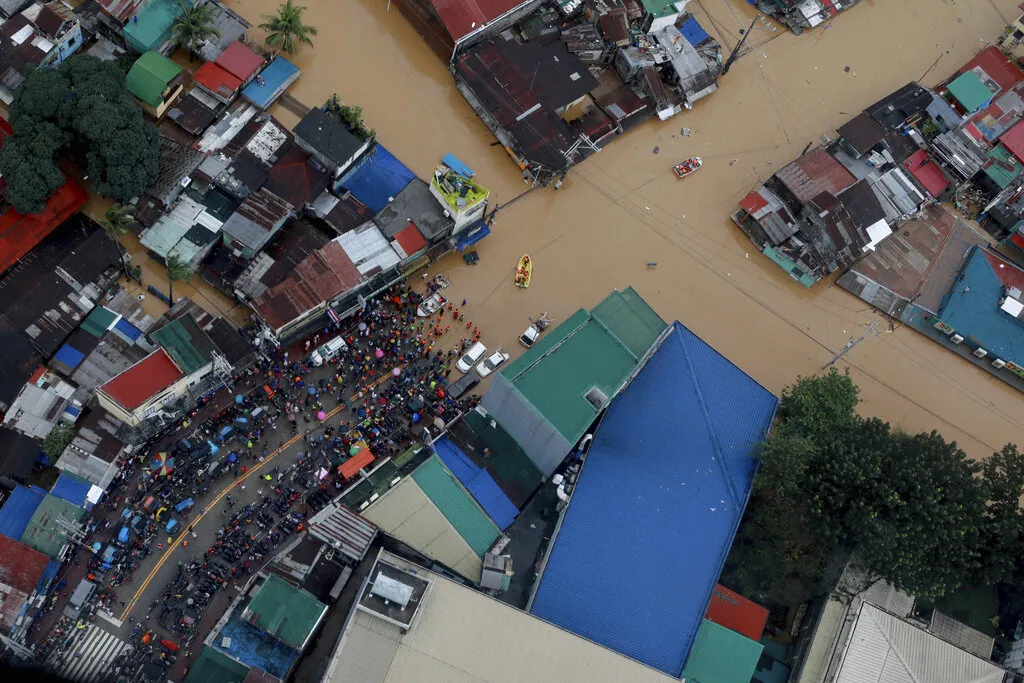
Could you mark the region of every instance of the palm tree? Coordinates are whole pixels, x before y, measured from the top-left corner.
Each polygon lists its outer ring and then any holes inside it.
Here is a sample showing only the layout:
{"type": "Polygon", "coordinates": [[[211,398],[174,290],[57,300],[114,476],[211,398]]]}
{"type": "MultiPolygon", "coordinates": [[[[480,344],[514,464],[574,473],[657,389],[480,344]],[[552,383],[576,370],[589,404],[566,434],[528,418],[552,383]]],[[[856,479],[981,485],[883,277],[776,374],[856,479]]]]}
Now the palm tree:
{"type": "Polygon", "coordinates": [[[301,20],[306,7],[295,5],[293,0],[287,0],[278,9],[277,15],[262,15],[266,22],[259,25],[260,29],[268,32],[264,42],[270,49],[280,49],[290,55],[296,51],[300,43],[313,46],[310,36],[315,36],[319,33],[316,27],[304,25],[301,20]]]}
{"type": "Polygon", "coordinates": [[[166,266],[169,285],[169,298],[172,307],[174,305],[173,290],[173,283],[176,281],[190,281],[193,274],[188,264],[177,255],[171,255],[166,262],[166,266]]]}
{"type": "Polygon", "coordinates": [[[177,1],[183,12],[176,18],[172,27],[172,39],[178,47],[188,48],[191,62],[201,43],[212,36],[220,37],[221,33],[213,24],[214,20],[212,7],[201,0],[190,6],[181,0],[177,1]]]}
{"type": "Polygon", "coordinates": [[[120,257],[122,268],[126,278],[131,278],[124,258],[124,254],[119,241],[128,231],[128,225],[135,219],[131,213],[132,207],[124,205],[113,204],[105,212],[101,224],[107,237],[114,243],[120,257]]]}

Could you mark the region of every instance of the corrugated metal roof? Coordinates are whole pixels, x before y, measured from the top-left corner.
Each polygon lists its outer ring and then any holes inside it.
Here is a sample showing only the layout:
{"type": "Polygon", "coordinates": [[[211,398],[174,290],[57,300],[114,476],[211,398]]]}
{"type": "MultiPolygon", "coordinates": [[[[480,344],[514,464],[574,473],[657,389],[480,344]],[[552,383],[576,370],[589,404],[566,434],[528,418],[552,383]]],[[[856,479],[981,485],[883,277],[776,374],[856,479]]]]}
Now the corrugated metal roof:
{"type": "Polygon", "coordinates": [[[387,553],[381,553],[381,560],[431,582],[419,605],[413,626],[406,632],[368,612],[356,611],[328,669],[330,675],[324,679],[330,683],[507,683],[511,681],[537,683],[672,683],[674,679],[553,626],[481,593],[387,553]]]}
{"type": "Polygon", "coordinates": [[[337,504],[325,508],[309,520],[309,533],[358,562],[362,560],[376,535],[376,527],[372,524],[344,506],[337,504]]]}
{"type": "Polygon", "coordinates": [[[1002,683],[1006,672],[995,664],[953,646],[920,628],[897,618],[865,602],[857,616],[835,683],[921,683],[925,681],[969,681],[973,683],[1002,683]]]}
{"type": "Polygon", "coordinates": [[[867,154],[884,136],[884,131],[878,123],[866,112],[862,112],[848,122],[837,129],[838,134],[855,150],[860,154],[867,154]]]}
{"type": "Polygon", "coordinates": [[[17,486],[5,501],[0,511],[0,534],[17,540],[21,539],[33,516],[47,494],[43,489],[34,486],[30,488],[17,486]]]}
{"type": "Polygon", "coordinates": [[[763,634],[769,615],[768,609],[721,585],[716,585],[706,613],[705,618],[755,641],[759,641],[763,634]]]}
{"type": "Polygon", "coordinates": [[[487,24],[520,5],[528,4],[534,0],[429,0],[453,41],[457,42],[468,35],[481,29],[487,24]]]}
{"type": "Polygon", "coordinates": [[[995,638],[969,626],[938,610],[934,610],[928,628],[930,632],[946,641],[987,660],[992,658],[995,638]]]}
{"type": "Polygon", "coordinates": [[[701,622],[748,497],[757,463],[753,451],[771,423],[778,399],[677,321],[666,339],[628,387],[612,403],[598,429],[547,560],[530,611],[539,617],[678,677],[701,622]]]}
{"type": "Polygon", "coordinates": [[[749,683],[755,671],[764,646],[758,642],[708,620],[703,620],[687,661],[682,676],[687,682],[702,683],[749,683]]]}
{"type": "Polygon", "coordinates": [[[282,56],[278,55],[260,72],[259,77],[248,84],[242,91],[243,97],[263,109],[268,107],[302,74],[300,69],[282,56]]]}
{"type": "Polygon", "coordinates": [[[33,516],[22,537],[24,543],[56,559],[66,543],[67,531],[65,527],[58,522],[62,520],[71,523],[77,522],[83,514],[82,508],[67,501],[52,495],[47,495],[33,516]]]}
{"type": "Polygon", "coordinates": [[[85,507],[86,497],[92,485],[87,481],[68,472],[61,473],[51,490],[50,494],[80,507],[85,507]]]}
{"type": "Polygon", "coordinates": [[[208,683],[213,680],[222,683],[241,683],[245,680],[248,668],[244,665],[231,659],[215,648],[206,645],[202,650],[198,658],[192,665],[185,679],[185,683],[208,683]]]}
{"type": "Polygon", "coordinates": [[[84,321],[80,324],[81,329],[98,338],[102,337],[118,317],[114,312],[102,306],[96,306],[89,314],[84,321]]]}
{"type": "Polygon", "coordinates": [[[244,612],[249,622],[300,651],[328,608],[307,591],[294,587],[275,574],[270,574],[263,584],[254,593],[244,612]]]}
{"type": "Polygon", "coordinates": [[[205,62],[193,75],[193,80],[204,88],[226,101],[230,100],[237,92],[242,83],[240,79],[214,62],[205,62]]]}
{"type": "Polygon", "coordinates": [[[387,206],[390,199],[394,197],[415,178],[415,174],[381,145],[377,145],[361,159],[356,165],[344,174],[340,181],[340,186],[350,192],[375,214],[379,212],[387,206]]]}
{"type": "Polygon", "coordinates": [[[996,46],[988,46],[969,61],[957,72],[958,76],[971,71],[993,80],[1000,89],[1007,90],[1023,80],[1024,75],[1011,58],[1004,54],[996,46]]]}
{"type": "Polygon", "coordinates": [[[776,173],[776,177],[793,193],[800,202],[806,203],[822,192],[828,192],[835,195],[855,183],[856,179],[846,168],[830,155],[826,149],[819,147],[792,162],[776,173]]]}
{"type": "Polygon", "coordinates": [[[215,63],[241,81],[245,81],[252,77],[264,63],[263,57],[249,48],[238,40],[230,45],[216,58],[215,63]]]}
{"type": "Polygon", "coordinates": [[[1024,161],[1024,120],[1012,128],[1000,138],[1001,144],[1012,153],[1018,160],[1024,161]]]}
{"type": "Polygon", "coordinates": [[[499,529],[472,497],[436,456],[431,456],[427,461],[413,472],[412,477],[421,489],[448,520],[466,542],[481,558],[501,534],[499,529]]]}
{"type": "Polygon", "coordinates": [[[615,291],[610,294],[591,310],[591,317],[602,325],[615,336],[617,340],[624,344],[635,357],[642,358],[668,326],[664,320],[642,299],[631,286],[621,292],[615,291]]]}
{"type": "Polygon", "coordinates": [[[519,510],[502,490],[488,472],[474,464],[449,438],[445,437],[433,443],[434,449],[445,465],[459,480],[499,528],[503,530],[512,524],[518,515],[519,510]]]}
{"type": "Polygon", "coordinates": [[[187,375],[195,372],[212,361],[216,347],[191,316],[183,316],[165,325],[151,334],[153,341],[160,345],[172,358],[177,366],[187,375]]]}
{"type": "Polygon", "coordinates": [[[100,389],[126,409],[133,410],[144,403],[148,399],[171,385],[182,377],[182,373],[162,347],[104,384],[100,389]]]}
{"type": "Polygon", "coordinates": [[[1002,190],[1009,186],[1021,173],[1024,168],[1019,160],[1015,157],[1002,145],[998,144],[989,151],[988,158],[983,169],[986,175],[1002,190]]]}
{"type": "Polygon", "coordinates": [[[88,196],[79,184],[72,179],[68,179],[50,198],[42,212],[24,215],[10,207],[0,215],[0,273],[4,272],[19,259],[31,251],[36,245],[85,204],[88,196]]]}
{"type": "Polygon", "coordinates": [[[904,162],[903,165],[932,197],[936,197],[949,186],[949,182],[943,174],[941,168],[930,158],[925,150],[919,150],[904,162]]]}
{"type": "Polygon", "coordinates": [[[969,114],[974,112],[990,101],[994,93],[987,88],[978,75],[973,72],[966,72],[949,83],[947,87],[949,92],[969,114]]]}
{"type": "Polygon", "coordinates": [[[36,588],[50,560],[46,555],[6,536],[0,536],[0,585],[3,589],[4,599],[0,601],[0,627],[6,635],[12,629],[27,599],[36,588]]]}
{"type": "Polygon", "coordinates": [[[295,649],[262,630],[246,622],[232,617],[223,627],[214,642],[214,647],[247,667],[258,667],[280,678],[284,678],[298,655],[295,649]]]}

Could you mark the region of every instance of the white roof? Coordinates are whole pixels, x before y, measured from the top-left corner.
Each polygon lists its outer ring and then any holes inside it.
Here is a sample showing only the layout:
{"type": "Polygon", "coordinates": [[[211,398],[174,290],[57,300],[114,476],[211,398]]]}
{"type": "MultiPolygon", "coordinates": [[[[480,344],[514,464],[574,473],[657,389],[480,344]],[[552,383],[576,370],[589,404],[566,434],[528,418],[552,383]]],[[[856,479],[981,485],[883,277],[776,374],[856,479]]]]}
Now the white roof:
{"type": "Polygon", "coordinates": [[[865,228],[870,241],[863,249],[865,251],[873,251],[878,244],[887,237],[891,235],[892,231],[885,220],[880,220],[865,228]]]}
{"type": "Polygon", "coordinates": [[[834,683],[921,683],[945,681],[968,683],[1002,683],[1006,671],[993,663],[956,647],[919,627],[899,619],[868,603],[863,603],[834,683]]]}
{"type": "Polygon", "coordinates": [[[361,274],[364,275],[378,267],[384,271],[398,263],[401,259],[386,237],[376,225],[370,224],[366,228],[347,232],[335,239],[340,245],[361,274]]]}
{"type": "Polygon", "coordinates": [[[1024,312],[1024,304],[1017,300],[1007,295],[999,306],[1003,311],[1014,317],[1018,317],[1023,310],[1024,312]]]}
{"type": "Polygon", "coordinates": [[[415,623],[404,635],[399,627],[363,610],[355,610],[331,662],[323,683],[566,683],[577,680],[592,683],[678,683],[678,680],[599,646],[472,589],[382,552],[380,560],[430,579],[430,584],[419,605],[415,623]]]}

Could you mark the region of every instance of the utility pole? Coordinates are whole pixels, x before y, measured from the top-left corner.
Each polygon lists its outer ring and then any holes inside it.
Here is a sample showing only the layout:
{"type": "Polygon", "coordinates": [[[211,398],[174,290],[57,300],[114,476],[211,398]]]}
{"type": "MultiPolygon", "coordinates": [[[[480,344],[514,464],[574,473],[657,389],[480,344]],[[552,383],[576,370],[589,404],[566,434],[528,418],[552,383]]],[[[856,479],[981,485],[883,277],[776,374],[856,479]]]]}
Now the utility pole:
{"type": "Polygon", "coordinates": [[[849,341],[844,345],[843,349],[825,364],[821,369],[826,369],[833,365],[850,351],[854,347],[868,337],[874,335],[877,330],[877,321],[870,323],[867,330],[859,337],[849,341]]]}
{"type": "Polygon", "coordinates": [[[747,39],[750,35],[760,15],[756,15],[747,30],[726,61],[721,72],[722,76],[726,75],[731,67],[738,57],[740,49],[743,47],[747,39]]]}

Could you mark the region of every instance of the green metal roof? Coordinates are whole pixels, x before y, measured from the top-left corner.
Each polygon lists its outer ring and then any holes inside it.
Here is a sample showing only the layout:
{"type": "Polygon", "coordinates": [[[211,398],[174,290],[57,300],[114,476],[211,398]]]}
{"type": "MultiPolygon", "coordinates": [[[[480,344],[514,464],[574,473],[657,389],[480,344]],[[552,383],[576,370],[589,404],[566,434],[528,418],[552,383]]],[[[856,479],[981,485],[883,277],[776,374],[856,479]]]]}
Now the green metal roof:
{"type": "Polygon", "coordinates": [[[644,8],[649,14],[655,18],[670,16],[674,14],[679,14],[679,10],[672,3],[665,0],[642,0],[644,8]]]}
{"type": "Polygon", "coordinates": [[[271,574],[267,580],[260,586],[247,607],[245,612],[252,612],[253,616],[248,620],[254,625],[300,651],[313,631],[326,609],[326,605],[320,602],[311,594],[303,590],[292,586],[276,575],[271,574]]]}
{"type": "Polygon", "coordinates": [[[989,160],[984,167],[985,174],[1001,189],[1008,187],[1020,174],[1024,167],[1003,145],[999,144],[990,150],[987,156],[989,160]]]}
{"type": "MultiPolygon", "coordinates": [[[[170,38],[174,21],[183,11],[177,0],[152,0],[142,6],[141,10],[124,26],[123,30],[125,37],[129,43],[136,51],[153,50],[159,47],[162,43],[170,38]]],[[[187,0],[185,5],[192,5],[191,1],[187,0]]]]}
{"type": "Polygon", "coordinates": [[[215,347],[211,340],[200,328],[191,316],[185,316],[171,322],[150,335],[156,343],[163,347],[185,374],[191,374],[211,361],[215,347]]]}
{"type": "Polygon", "coordinates": [[[126,76],[126,86],[129,92],[142,101],[152,106],[158,106],[162,100],[162,94],[170,82],[181,73],[182,67],[157,52],[150,50],[142,55],[133,65],[126,76]]]}
{"type": "Polygon", "coordinates": [[[993,94],[973,71],[967,71],[947,85],[949,93],[970,113],[975,111],[992,98],[993,94]]]}
{"type": "Polygon", "coordinates": [[[738,633],[705,619],[702,623],[688,657],[682,677],[688,683],[749,683],[755,671],[763,649],[762,644],[738,633]]]}
{"type": "Polygon", "coordinates": [[[426,462],[413,472],[412,477],[416,483],[466,542],[481,558],[501,534],[500,530],[480,506],[436,456],[431,456],[426,462]]]}
{"type": "Polygon", "coordinates": [[[100,338],[114,322],[118,315],[102,306],[96,306],[81,324],[82,329],[95,337],[100,338]]]}
{"type": "Polygon", "coordinates": [[[487,469],[503,488],[508,485],[528,495],[537,489],[543,481],[543,473],[501,423],[471,409],[464,417],[466,424],[492,451],[487,460],[487,469]]]}
{"type": "Polygon", "coordinates": [[[66,541],[67,532],[57,521],[62,519],[71,522],[76,522],[84,512],[81,508],[67,501],[52,495],[47,495],[32,517],[21,541],[27,545],[55,559],[57,558],[66,541]]]}
{"type": "Polygon", "coordinates": [[[184,683],[242,683],[248,674],[248,667],[231,659],[213,647],[205,646],[189,671],[184,683]]]}
{"type": "Polygon", "coordinates": [[[572,445],[581,437],[600,411],[583,396],[595,386],[609,398],[613,397],[668,325],[631,288],[623,292],[614,291],[589,313],[581,309],[535,344],[533,348],[501,371],[502,376],[572,445]]]}

